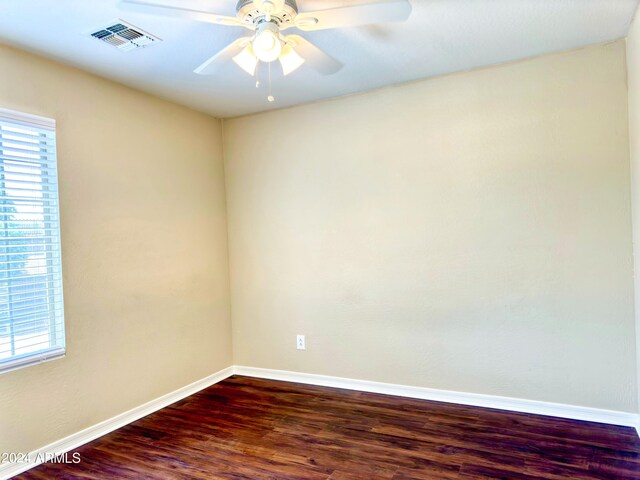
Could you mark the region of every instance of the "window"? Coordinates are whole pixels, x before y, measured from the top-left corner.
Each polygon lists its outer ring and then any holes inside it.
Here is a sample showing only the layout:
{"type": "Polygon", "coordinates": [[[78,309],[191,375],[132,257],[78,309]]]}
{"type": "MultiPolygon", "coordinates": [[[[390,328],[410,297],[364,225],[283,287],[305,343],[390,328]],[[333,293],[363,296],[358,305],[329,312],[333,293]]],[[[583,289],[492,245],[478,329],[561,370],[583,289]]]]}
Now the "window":
{"type": "Polygon", "coordinates": [[[55,134],[55,120],[0,109],[0,373],[61,356],[65,354],[64,322],[59,223],[55,134]]]}

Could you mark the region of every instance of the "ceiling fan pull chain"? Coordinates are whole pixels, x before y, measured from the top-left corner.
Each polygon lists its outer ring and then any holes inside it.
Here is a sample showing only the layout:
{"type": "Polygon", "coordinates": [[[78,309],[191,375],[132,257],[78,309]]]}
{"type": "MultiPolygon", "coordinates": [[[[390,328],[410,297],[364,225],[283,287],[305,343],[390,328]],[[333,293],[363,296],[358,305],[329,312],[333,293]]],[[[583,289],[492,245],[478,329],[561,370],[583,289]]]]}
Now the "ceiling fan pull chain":
{"type": "Polygon", "coordinates": [[[271,70],[271,63],[268,63],[268,94],[269,92],[267,99],[269,102],[274,102],[275,100],[274,96],[272,94],[272,89],[271,70]]]}

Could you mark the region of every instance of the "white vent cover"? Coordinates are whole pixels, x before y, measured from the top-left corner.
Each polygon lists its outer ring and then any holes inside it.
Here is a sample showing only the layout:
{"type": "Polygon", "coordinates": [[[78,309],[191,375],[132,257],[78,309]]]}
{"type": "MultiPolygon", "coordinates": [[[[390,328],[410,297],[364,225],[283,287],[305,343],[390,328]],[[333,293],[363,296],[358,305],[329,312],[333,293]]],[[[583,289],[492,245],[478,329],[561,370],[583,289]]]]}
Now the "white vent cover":
{"type": "Polygon", "coordinates": [[[90,32],[91,36],[115,47],[122,51],[128,51],[147,46],[162,40],[136,27],[121,20],[117,20],[104,27],[90,32]]]}

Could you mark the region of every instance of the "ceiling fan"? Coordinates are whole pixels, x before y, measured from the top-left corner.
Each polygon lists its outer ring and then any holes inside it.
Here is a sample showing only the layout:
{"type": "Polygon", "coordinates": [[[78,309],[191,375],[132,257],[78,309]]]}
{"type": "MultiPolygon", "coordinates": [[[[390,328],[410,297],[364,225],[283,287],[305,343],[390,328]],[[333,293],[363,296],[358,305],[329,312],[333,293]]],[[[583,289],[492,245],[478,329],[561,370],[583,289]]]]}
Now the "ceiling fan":
{"type": "Polygon", "coordinates": [[[330,75],[340,70],[344,66],[300,35],[283,35],[282,32],[291,28],[308,31],[337,28],[406,20],[410,15],[412,8],[408,0],[384,0],[376,2],[300,13],[295,0],[238,0],[235,17],[215,14],[210,12],[140,0],[121,0],[120,5],[126,9],[176,17],[226,26],[243,27],[251,31],[250,35],[238,39],[196,68],[194,72],[201,75],[210,75],[215,73],[220,66],[230,59],[253,77],[259,62],[271,63],[279,59],[284,75],[288,75],[305,63],[323,75],[330,75]]]}

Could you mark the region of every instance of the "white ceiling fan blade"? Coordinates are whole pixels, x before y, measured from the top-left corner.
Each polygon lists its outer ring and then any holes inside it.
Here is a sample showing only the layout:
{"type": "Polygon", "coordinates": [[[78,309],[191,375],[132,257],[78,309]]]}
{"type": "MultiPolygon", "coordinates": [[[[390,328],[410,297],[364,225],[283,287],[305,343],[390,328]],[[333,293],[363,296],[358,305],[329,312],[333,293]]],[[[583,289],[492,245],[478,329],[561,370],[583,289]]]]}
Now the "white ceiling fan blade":
{"type": "Polygon", "coordinates": [[[304,59],[306,64],[320,73],[326,75],[330,75],[336,73],[343,67],[342,63],[336,60],[327,54],[310,42],[302,37],[297,35],[289,35],[286,38],[288,44],[304,59]]]}
{"type": "Polygon", "coordinates": [[[184,19],[231,26],[242,26],[252,28],[249,24],[242,22],[238,18],[229,16],[215,14],[210,12],[195,10],[182,7],[143,1],[133,0],[121,0],[118,7],[128,10],[138,12],[184,19]]]}
{"type": "Polygon", "coordinates": [[[357,26],[371,24],[404,21],[410,16],[412,9],[411,5],[408,0],[387,0],[378,2],[309,12],[301,13],[296,17],[294,26],[302,30],[308,31],[326,29],[357,26]]]}
{"type": "Polygon", "coordinates": [[[194,70],[194,73],[201,75],[209,75],[213,74],[226,62],[230,60],[239,53],[249,44],[251,37],[242,37],[214,55],[194,70]]]}

